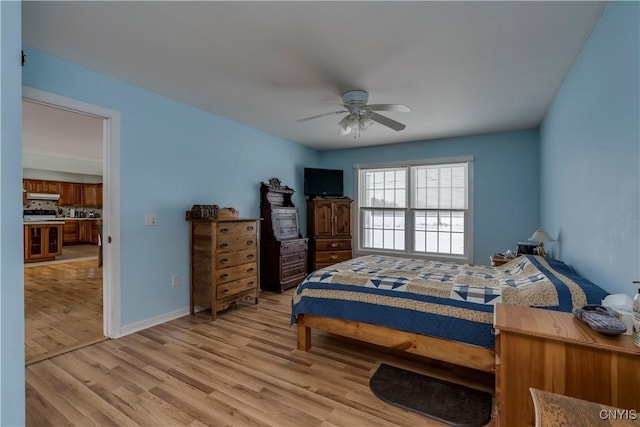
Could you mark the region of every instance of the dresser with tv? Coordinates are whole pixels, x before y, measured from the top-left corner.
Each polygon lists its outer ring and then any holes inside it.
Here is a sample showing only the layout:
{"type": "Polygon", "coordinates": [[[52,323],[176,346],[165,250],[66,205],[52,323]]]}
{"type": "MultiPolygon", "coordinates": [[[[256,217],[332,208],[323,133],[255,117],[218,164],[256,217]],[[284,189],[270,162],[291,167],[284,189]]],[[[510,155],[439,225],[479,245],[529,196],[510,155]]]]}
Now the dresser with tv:
{"type": "Polygon", "coordinates": [[[305,184],[304,189],[307,199],[307,235],[309,239],[309,271],[314,271],[352,258],[351,210],[352,200],[344,197],[343,184],[343,171],[338,169],[305,168],[304,179],[305,184]]]}

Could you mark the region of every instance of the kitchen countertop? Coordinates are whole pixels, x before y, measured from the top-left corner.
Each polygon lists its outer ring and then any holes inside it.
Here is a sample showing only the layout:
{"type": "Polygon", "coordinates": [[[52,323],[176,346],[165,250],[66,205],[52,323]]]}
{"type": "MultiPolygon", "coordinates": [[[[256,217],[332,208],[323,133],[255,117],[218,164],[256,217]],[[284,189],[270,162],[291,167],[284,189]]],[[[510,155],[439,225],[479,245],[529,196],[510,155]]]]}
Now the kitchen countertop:
{"type": "Polygon", "coordinates": [[[64,221],[61,219],[57,219],[59,220],[54,220],[34,221],[23,221],[23,225],[50,225],[55,224],[64,225],[64,221]]]}
{"type": "Polygon", "coordinates": [[[92,217],[94,218],[86,217],[82,218],[76,217],[61,217],[57,219],[64,220],[102,220],[102,218],[100,217],[92,217]]]}

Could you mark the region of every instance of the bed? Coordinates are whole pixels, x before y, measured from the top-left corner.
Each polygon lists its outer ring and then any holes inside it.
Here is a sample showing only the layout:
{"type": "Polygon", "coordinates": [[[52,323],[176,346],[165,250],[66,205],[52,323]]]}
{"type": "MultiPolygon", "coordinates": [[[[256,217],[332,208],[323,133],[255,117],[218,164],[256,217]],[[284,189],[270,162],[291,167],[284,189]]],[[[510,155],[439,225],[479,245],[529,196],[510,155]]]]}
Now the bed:
{"type": "Polygon", "coordinates": [[[306,351],[311,348],[311,329],[316,329],[484,371],[493,371],[495,367],[493,325],[493,310],[496,303],[517,304],[568,312],[585,304],[599,303],[608,293],[601,288],[576,274],[569,266],[559,261],[532,255],[521,256],[499,267],[465,265],[406,258],[372,255],[352,259],[311,273],[297,288],[293,297],[291,322],[297,324],[297,348],[306,351]]]}

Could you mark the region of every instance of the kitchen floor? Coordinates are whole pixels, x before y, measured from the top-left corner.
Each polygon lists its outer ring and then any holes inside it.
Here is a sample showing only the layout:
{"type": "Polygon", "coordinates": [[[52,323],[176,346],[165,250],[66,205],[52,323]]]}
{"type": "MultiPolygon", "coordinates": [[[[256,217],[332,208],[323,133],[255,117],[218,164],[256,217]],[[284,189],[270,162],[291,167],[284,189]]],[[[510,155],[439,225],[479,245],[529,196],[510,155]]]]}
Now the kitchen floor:
{"type": "MultiPolygon", "coordinates": [[[[27,365],[103,340],[103,320],[102,279],[103,269],[98,267],[97,255],[93,258],[81,257],[59,261],[25,264],[24,275],[25,321],[25,361],[27,365]]],[[[87,255],[81,248],[75,248],[68,252],[74,252],[78,255],[87,255]]],[[[91,250],[96,253],[98,246],[92,246],[91,250]]]]}

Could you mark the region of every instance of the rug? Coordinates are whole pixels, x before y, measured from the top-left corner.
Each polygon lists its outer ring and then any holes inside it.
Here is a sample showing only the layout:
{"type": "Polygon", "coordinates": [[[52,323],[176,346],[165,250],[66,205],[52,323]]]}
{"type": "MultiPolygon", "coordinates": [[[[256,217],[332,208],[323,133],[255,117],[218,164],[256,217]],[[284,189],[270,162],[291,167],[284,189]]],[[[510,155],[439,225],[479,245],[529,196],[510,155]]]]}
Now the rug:
{"type": "Polygon", "coordinates": [[[388,365],[381,364],[370,380],[370,388],[377,397],[388,403],[433,419],[452,426],[478,427],[486,424],[491,420],[492,404],[492,398],[491,394],[468,387],[388,365]]]}

